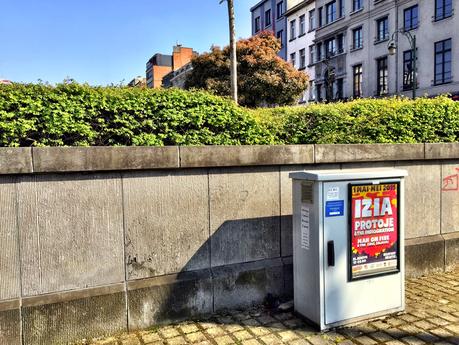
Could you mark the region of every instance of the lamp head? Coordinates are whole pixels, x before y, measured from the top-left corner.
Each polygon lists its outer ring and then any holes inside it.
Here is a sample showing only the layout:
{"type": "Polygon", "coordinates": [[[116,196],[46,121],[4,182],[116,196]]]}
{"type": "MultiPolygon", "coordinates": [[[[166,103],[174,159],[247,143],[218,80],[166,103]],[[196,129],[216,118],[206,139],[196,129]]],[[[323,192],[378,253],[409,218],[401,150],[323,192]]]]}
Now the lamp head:
{"type": "Polygon", "coordinates": [[[394,41],[391,41],[388,46],[389,55],[395,55],[396,53],[397,47],[394,41]]]}

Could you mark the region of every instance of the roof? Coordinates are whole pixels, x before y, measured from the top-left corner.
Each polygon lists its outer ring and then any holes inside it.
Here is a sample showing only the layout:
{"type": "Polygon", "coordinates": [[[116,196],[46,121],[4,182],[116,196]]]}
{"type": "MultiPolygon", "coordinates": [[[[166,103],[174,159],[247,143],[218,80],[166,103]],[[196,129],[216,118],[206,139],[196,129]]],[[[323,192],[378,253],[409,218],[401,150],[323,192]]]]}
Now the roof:
{"type": "Polygon", "coordinates": [[[0,79],[0,84],[9,85],[13,84],[12,83],[10,80],[0,79]]]}
{"type": "Polygon", "coordinates": [[[263,3],[267,2],[269,0],[262,0],[260,1],[255,5],[250,8],[250,11],[253,12],[256,8],[260,7],[263,3]]]}
{"type": "Polygon", "coordinates": [[[296,12],[310,4],[314,2],[316,0],[305,0],[307,1],[302,1],[293,7],[288,10],[284,13],[284,16],[288,16],[296,12]]]}

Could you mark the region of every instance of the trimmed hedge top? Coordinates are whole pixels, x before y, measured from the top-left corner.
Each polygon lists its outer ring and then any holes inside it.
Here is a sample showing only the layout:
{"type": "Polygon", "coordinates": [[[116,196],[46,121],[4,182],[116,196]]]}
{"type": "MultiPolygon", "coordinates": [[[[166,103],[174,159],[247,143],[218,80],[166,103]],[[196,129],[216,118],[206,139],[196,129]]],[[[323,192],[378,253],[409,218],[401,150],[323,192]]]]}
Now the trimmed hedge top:
{"type": "Polygon", "coordinates": [[[71,83],[53,87],[41,84],[0,85],[0,146],[119,146],[209,145],[294,144],[337,143],[398,143],[457,142],[459,138],[459,102],[455,102],[446,97],[420,98],[415,101],[400,98],[356,100],[352,102],[250,110],[237,106],[229,100],[198,91],[189,92],[175,89],[161,90],[113,87],[93,87],[71,83]]]}

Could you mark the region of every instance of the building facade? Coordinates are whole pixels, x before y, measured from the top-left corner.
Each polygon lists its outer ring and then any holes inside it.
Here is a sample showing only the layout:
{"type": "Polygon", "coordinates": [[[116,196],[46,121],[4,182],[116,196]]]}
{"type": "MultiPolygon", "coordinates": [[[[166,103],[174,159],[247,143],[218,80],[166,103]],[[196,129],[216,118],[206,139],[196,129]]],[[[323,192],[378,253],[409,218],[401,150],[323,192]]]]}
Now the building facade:
{"type": "Polygon", "coordinates": [[[288,2],[292,0],[262,0],[251,8],[252,20],[252,36],[262,31],[272,31],[280,41],[282,46],[279,55],[282,59],[287,60],[287,30],[285,13],[288,6],[288,2]]]}
{"type": "Polygon", "coordinates": [[[314,42],[316,79],[316,100],[326,100],[363,97],[375,97],[399,94],[411,96],[413,87],[414,73],[416,73],[417,95],[427,95],[432,96],[444,93],[459,93],[459,64],[452,58],[459,55],[459,20],[453,9],[459,5],[459,0],[331,0],[316,0],[317,28],[314,42]],[[410,42],[406,35],[416,36],[416,72],[414,72],[410,42]],[[394,55],[390,55],[388,47],[390,43],[397,48],[394,55]]]}
{"type": "Polygon", "coordinates": [[[146,65],[146,71],[147,87],[152,88],[158,88],[163,86],[163,80],[165,76],[172,72],[177,70],[191,62],[192,57],[196,54],[192,48],[188,48],[178,45],[173,47],[173,51],[172,55],[156,54],[151,58],[149,60],[146,65]]]}
{"type": "Polygon", "coordinates": [[[306,73],[309,77],[310,82],[308,89],[301,98],[300,103],[304,103],[315,100],[316,93],[314,84],[315,76],[315,69],[313,63],[313,56],[311,56],[310,49],[314,44],[315,34],[315,0],[308,0],[306,1],[293,1],[289,3],[289,7],[285,13],[287,25],[287,60],[297,69],[306,73]]]}

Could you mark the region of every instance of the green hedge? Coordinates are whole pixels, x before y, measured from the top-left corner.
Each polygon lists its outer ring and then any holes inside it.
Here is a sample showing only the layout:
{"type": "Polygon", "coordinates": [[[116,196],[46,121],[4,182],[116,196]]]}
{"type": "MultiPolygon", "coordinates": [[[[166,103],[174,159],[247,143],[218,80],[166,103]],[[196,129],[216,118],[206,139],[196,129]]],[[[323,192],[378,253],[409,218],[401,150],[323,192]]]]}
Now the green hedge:
{"type": "Polygon", "coordinates": [[[459,102],[455,102],[446,97],[420,98],[415,101],[397,98],[356,100],[352,102],[250,110],[238,107],[229,100],[198,91],[162,90],[115,87],[93,87],[71,83],[53,87],[41,84],[30,84],[0,85],[0,146],[71,146],[132,145],[141,146],[184,145],[241,145],[266,144],[358,143],[405,143],[428,142],[459,142],[459,102]]]}
{"type": "Polygon", "coordinates": [[[17,84],[10,86],[0,86],[0,146],[93,146],[116,145],[132,146],[195,145],[216,145],[269,144],[275,139],[264,129],[242,108],[237,107],[231,101],[203,92],[189,92],[178,90],[160,90],[114,87],[93,87],[71,83],[53,87],[41,84],[17,84]]]}
{"type": "Polygon", "coordinates": [[[268,109],[258,109],[251,112],[257,121],[273,135],[279,143],[302,144],[393,143],[416,143],[459,142],[459,102],[455,102],[445,96],[434,98],[420,98],[414,101],[400,98],[374,99],[363,99],[345,103],[315,104],[305,107],[288,107],[268,109]]]}

